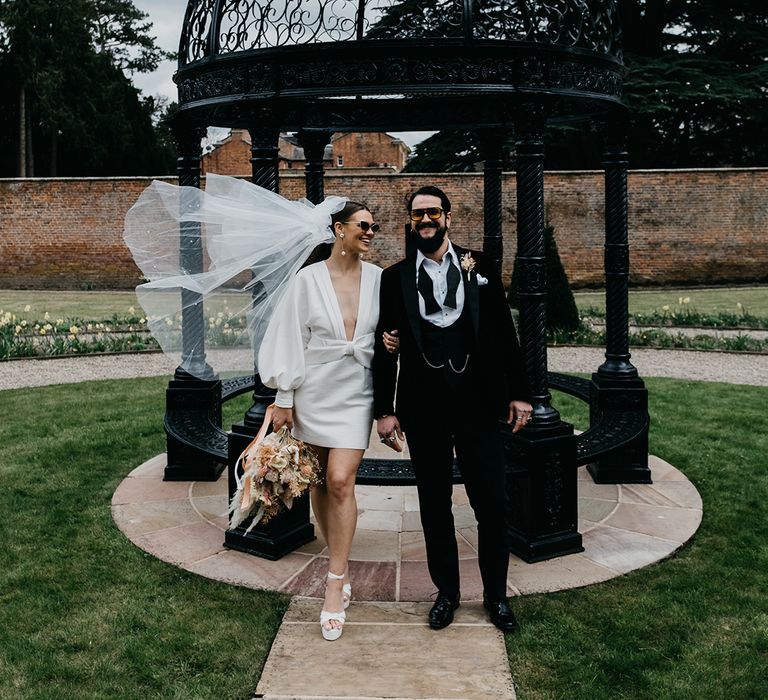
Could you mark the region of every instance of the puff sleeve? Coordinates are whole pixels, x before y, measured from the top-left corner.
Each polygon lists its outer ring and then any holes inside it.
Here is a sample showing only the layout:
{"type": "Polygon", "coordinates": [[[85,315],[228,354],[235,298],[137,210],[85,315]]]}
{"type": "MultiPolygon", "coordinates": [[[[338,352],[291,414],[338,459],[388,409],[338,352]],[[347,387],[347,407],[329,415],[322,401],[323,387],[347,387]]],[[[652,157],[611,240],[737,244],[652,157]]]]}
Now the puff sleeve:
{"type": "Polygon", "coordinates": [[[303,277],[300,273],[293,281],[289,289],[278,305],[270,321],[258,353],[258,371],[262,382],[268,387],[277,389],[276,405],[285,408],[293,408],[294,391],[304,382],[306,368],[305,351],[309,338],[310,330],[306,323],[307,311],[307,297],[303,277]]]}

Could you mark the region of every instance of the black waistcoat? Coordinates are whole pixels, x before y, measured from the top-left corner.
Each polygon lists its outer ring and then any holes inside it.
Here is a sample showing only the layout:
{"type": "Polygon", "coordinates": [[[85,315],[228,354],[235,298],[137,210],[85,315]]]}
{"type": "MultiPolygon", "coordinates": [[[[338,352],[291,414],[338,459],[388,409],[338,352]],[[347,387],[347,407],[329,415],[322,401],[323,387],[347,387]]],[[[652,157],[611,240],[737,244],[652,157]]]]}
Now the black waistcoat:
{"type": "Polygon", "coordinates": [[[460,316],[451,326],[441,328],[421,319],[421,330],[425,370],[430,384],[439,383],[452,392],[459,391],[467,391],[471,386],[471,377],[473,373],[472,362],[474,343],[473,331],[467,302],[460,316]]]}

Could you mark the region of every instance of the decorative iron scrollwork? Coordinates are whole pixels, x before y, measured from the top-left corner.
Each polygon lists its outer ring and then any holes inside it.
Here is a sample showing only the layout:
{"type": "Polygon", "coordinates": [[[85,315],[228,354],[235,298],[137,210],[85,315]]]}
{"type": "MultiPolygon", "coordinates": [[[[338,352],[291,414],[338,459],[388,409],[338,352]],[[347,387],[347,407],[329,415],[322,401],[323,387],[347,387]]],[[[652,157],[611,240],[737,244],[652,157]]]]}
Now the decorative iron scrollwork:
{"type": "Polygon", "coordinates": [[[550,453],[545,457],[544,472],[544,505],[549,525],[553,527],[558,524],[562,513],[564,509],[565,491],[565,481],[559,453],[550,453]]]}
{"type": "Polygon", "coordinates": [[[186,78],[179,83],[179,96],[182,103],[222,96],[240,94],[255,94],[273,92],[275,88],[274,68],[268,63],[258,63],[245,66],[236,66],[208,72],[203,75],[186,78]]]}
{"type": "Polygon", "coordinates": [[[454,0],[221,0],[189,0],[180,47],[180,67],[213,55],[223,55],[258,49],[360,40],[459,38],[524,42],[583,49],[621,58],[616,0],[477,0],[470,2],[454,0]]]}
{"type": "Polygon", "coordinates": [[[577,437],[576,444],[577,464],[581,465],[591,462],[628,443],[647,430],[648,422],[648,414],[642,411],[611,411],[600,416],[597,424],[577,437]]]}

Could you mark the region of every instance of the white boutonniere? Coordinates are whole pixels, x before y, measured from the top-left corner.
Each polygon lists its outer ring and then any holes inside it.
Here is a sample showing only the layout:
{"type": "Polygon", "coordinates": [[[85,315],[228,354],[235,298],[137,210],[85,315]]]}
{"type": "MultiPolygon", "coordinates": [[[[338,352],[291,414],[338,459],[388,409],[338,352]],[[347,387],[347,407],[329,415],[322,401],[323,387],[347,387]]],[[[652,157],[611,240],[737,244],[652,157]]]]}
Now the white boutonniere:
{"type": "Polygon", "coordinates": [[[476,265],[476,260],[472,257],[471,253],[468,252],[461,256],[460,263],[461,267],[467,274],[467,281],[469,281],[471,272],[473,271],[476,265]]]}

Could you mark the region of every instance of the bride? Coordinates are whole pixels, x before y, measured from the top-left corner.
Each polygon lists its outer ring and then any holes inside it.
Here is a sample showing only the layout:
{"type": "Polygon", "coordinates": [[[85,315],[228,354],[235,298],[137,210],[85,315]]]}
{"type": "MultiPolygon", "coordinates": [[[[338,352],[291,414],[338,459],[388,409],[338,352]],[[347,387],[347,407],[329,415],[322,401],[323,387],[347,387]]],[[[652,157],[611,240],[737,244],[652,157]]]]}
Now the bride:
{"type": "MultiPolygon", "coordinates": [[[[333,640],[340,638],[351,595],[348,560],[357,520],[354,486],[356,473],[369,440],[373,417],[371,361],[379,309],[380,268],[363,261],[379,229],[368,207],[333,196],[315,207],[305,201],[293,202],[244,180],[208,174],[205,191],[154,181],[126,215],[124,239],[148,282],[137,287],[137,295],[147,314],[148,326],[165,352],[179,359],[181,368],[199,378],[211,378],[209,373],[256,368],[263,383],[278,390],[272,424],[275,431],[287,424],[297,438],[313,446],[324,471],[324,485],[312,489],[312,509],[329,548],[329,569],[320,626],[324,639],[333,640]],[[195,353],[183,352],[182,311],[198,305],[201,297],[210,309],[222,309],[205,323],[204,347],[214,368],[195,360],[195,353]],[[198,227],[205,254],[205,270],[189,272],[178,250],[190,245],[189,229],[198,227]],[[326,260],[302,267],[311,251],[324,242],[331,252],[326,260]],[[235,286],[244,271],[248,273],[248,282],[235,286]],[[254,355],[243,351],[243,344],[250,345],[254,355]]],[[[398,350],[397,330],[384,334],[385,347],[392,353],[398,350]]]]}
{"type": "MultiPolygon", "coordinates": [[[[305,267],[296,276],[291,287],[272,318],[259,351],[258,363],[262,382],[277,390],[273,426],[276,431],[286,424],[296,437],[314,447],[324,473],[324,484],[312,490],[311,502],[316,519],[328,545],[329,566],[324,605],[321,614],[321,631],[325,639],[334,640],[340,637],[351,595],[348,568],[348,560],[357,520],[357,508],[354,491],[356,473],[369,440],[373,417],[373,399],[371,366],[375,330],[378,319],[380,268],[363,261],[379,228],[367,206],[351,201],[331,217],[335,239],[328,259],[305,267]]],[[[390,351],[397,351],[397,332],[385,335],[385,343],[390,351]]]]}

